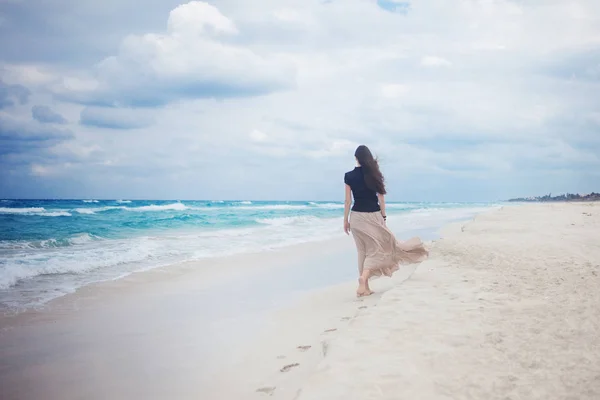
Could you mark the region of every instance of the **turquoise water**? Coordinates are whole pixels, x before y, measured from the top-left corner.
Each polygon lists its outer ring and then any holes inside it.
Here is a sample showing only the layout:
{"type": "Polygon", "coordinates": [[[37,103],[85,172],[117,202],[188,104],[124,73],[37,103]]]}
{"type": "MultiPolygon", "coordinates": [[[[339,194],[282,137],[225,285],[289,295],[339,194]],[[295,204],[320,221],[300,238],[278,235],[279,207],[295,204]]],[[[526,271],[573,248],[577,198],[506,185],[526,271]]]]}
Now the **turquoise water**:
{"type": "MultiPolygon", "coordinates": [[[[324,240],[342,235],[343,204],[338,202],[265,202],[243,201],[55,200],[0,200],[0,307],[5,308],[18,308],[41,304],[90,283],[122,277],[132,272],[192,260],[249,252],[259,252],[305,242],[324,240]]],[[[421,227],[442,225],[476,207],[489,207],[489,204],[435,203],[389,203],[387,212],[390,217],[398,216],[411,217],[404,222],[417,230],[421,227]]]]}

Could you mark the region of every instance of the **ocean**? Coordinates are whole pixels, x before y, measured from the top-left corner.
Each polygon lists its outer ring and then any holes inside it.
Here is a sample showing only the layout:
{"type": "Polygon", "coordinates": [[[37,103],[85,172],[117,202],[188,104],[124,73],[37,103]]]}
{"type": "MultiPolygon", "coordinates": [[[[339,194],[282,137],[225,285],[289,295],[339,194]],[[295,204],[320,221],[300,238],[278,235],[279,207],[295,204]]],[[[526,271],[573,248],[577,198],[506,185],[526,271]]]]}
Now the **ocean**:
{"type": "MultiPolygon", "coordinates": [[[[325,240],[342,236],[343,202],[205,201],[97,200],[84,200],[0,200],[0,310],[19,310],[40,306],[53,299],[95,282],[118,279],[134,272],[194,260],[235,254],[266,251],[301,243],[325,240]]],[[[436,229],[451,221],[471,216],[476,211],[495,205],[486,203],[388,203],[387,208],[388,219],[402,218],[401,222],[413,231],[436,229]]]]}

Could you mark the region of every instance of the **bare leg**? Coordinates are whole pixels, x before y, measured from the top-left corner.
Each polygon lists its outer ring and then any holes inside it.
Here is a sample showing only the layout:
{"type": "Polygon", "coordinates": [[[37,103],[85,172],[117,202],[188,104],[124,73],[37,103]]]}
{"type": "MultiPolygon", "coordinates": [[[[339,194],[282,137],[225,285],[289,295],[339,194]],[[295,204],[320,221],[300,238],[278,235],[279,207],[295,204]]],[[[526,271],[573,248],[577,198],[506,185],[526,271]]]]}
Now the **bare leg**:
{"type": "Polygon", "coordinates": [[[352,231],[353,237],[355,241],[357,250],[358,261],[359,283],[359,287],[357,291],[357,295],[358,297],[371,295],[372,293],[369,288],[368,282],[368,278],[370,274],[370,271],[364,269],[364,264],[366,257],[365,250],[365,246],[362,240],[357,236],[355,231],[352,231]]]}
{"type": "Polygon", "coordinates": [[[367,289],[368,285],[368,281],[370,274],[370,270],[365,268],[366,269],[363,269],[362,273],[359,279],[359,286],[357,290],[357,296],[360,297],[367,296],[371,294],[370,290],[367,289]]]}
{"type": "Polygon", "coordinates": [[[369,295],[374,293],[370,288],[369,284],[369,280],[368,279],[365,283],[365,287],[367,292],[368,292],[369,295]]]}

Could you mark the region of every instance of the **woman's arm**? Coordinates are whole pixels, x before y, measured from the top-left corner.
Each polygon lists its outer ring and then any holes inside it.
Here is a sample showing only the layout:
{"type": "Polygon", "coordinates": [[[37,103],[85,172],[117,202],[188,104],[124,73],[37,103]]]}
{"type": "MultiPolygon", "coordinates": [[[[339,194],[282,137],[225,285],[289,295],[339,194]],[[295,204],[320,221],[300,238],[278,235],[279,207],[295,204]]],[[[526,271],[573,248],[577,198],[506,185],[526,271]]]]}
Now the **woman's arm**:
{"type": "Polygon", "coordinates": [[[386,219],[386,214],[385,195],[381,194],[378,194],[378,198],[382,216],[386,219]]]}
{"type": "Polygon", "coordinates": [[[351,187],[347,184],[345,184],[345,196],[344,217],[344,232],[349,235],[350,230],[349,217],[350,207],[352,202],[351,187]]]}

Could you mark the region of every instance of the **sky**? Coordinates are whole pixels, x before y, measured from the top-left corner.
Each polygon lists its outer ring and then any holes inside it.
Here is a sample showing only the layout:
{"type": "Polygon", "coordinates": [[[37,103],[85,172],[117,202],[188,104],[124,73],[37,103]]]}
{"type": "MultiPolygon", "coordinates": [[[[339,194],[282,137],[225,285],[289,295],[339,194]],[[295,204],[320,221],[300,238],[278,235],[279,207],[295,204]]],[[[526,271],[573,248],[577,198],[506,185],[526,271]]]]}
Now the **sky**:
{"type": "Polygon", "coordinates": [[[354,149],[364,143],[378,156],[392,201],[493,201],[529,195],[600,192],[600,3],[596,0],[252,0],[181,1],[167,0],[70,0],[0,0],[0,198],[342,200],[344,192],[343,173],[354,168],[354,149]]]}

